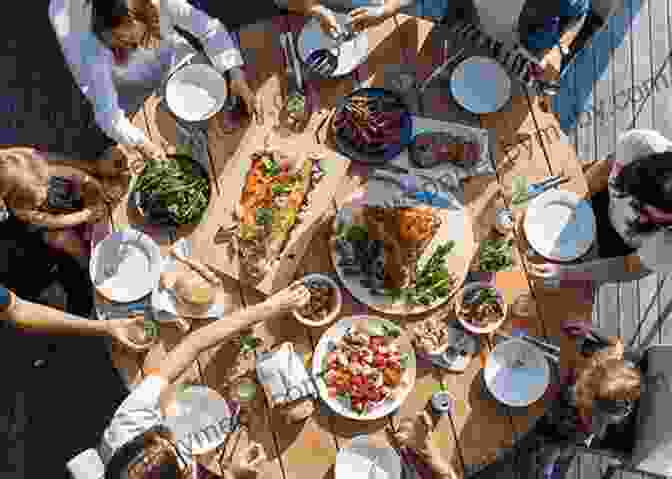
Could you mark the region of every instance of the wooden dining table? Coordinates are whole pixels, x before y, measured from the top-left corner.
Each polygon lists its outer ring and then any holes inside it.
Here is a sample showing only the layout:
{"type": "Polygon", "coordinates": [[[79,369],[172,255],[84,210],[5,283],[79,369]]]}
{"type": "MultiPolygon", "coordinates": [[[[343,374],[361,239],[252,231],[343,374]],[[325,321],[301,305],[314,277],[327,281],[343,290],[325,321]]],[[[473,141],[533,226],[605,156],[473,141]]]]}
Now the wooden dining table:
{"type": "MultiPolygon", "coordinates": [[[[260,393],[254,403],[254,414],[215,451],[199,457],[199,461],[218,475],[221,463],[253,440],[262,444],[269,459],[264,468],[265,477],[290,479],[333,477],[337,453],[361,433],[384,445],[390,444],[385,429],[425,409],[433,393],[445,388],[457,399],[453,414],[439,418],[436,435],[441,452],[463,478],[492,462],[534,424],[546,409],[544,398],[523,409],[506,406],[495,400],[485,387],[482,373],[488,353],[495,345],[494,337],[481,337],[482,350],[462,373],[451,373],[418,359],[416,385],[396,413],[375,421],[355,421],[338,416],[317,400],[314,414],[299,424],[287,424],[260,393]]],[[[236,130],[227,129],[222,113],[208,123],[208,143],[213,165],[210,207],[204,221],[197,226],[182,227],[168,234],[144,229],[159,242],[163,255],[180,236],[193,241],[192,257],[217,268],[222,246],[211,243],[212,233],[218,228],[231,197],[241,193],[227,187],[227,177],[253,145],[258,146],[271,133],[280,148],[285,140],[306,149],[331,147],[328,131],[317,129],[341,97],[362,86],[378,86],[400,91],[414,114],[418,114],[420,99],[412,88],[401,88],[400,75],[409,74],[421,82],[441,60],[441,48],[448,26],[399,14],[368,30],[370,56],[353,74],[343,78],[324,80],[310,79],[308,90],[315,108],[305,130],[286,137],[278,132],[278,103],[286,91],[285,68],[278,35],[291,30],[297,36],[307,19],[291,15],[243,28],[239,35],[247,76],[263,107],[264,125],[248,121],[236,130]]],[[[521,227],[526,207],[511,205],[513,178],[523,175],[530,183],[561,172],[572,179],[560,188],[587,198],[588,188],[573,147],[562,134],[557,118],[547,107],[547,101],[514,82],[512,98],[499,112],[475,116],[456,105],[442,79],[425,92],[423,116],[439,120],[460,122],[488,130],[496,175],[470,178],[464,181],[464,206],[470,217],[476,242],[500,236],[493,229],[497,209],[509,206],[515,213],[516,227],[509,236],[515,241],[513,268],[494,276],[495,285],[503,292],[505,301],[511,306],[521,294],[529,294],[536,306],[528,317],[509,315],[500,330],[506,334],[538,336],[561,346],[561,364],[570,362],[574,345],[561,332],[561,322],[566,319],[591,320],[592,303],[584,284],[563,284],[562,289],[537,281],[527,274],[529,263],[542,260],[531,252],[521,227]]],[[[333,217],[353,193],[366,187],[368,169],[352,162],[330,201],[329,207],[301,249],[293,279],[312,273],[334,273],[328,249],[333,217]]],[[[242,377],[254,377],[254,354],[242,354],[238,343],[224,343],[204,352],[178,380],[177,384],[203,384],[229,397],[231,385],[242,377]]],[[[159,342],[147,352],[135,353],[115,344],[111,352],[114,363],[132,388],[174,348],[185,334],[171,324],[161,325],[159,342]]],[[[310,366],[311,353],[325,328],[310,328],[287,316],[270,320],[243,334],[260,339],[258,350],[266,350],[290,341],[310,366]]],[[[177,136],[174,117],[160,106],[161,98],[151,97],[132,122],[166,145],[175,144],[177,136]]],[[[225,309],[229,313],[263,301],[267,295],[223,273],[225,309]]],[[[144,227],[142,219],[123,197],[111,213],[114,227],[144,227]]],[[[344,302],[340,317],[363,314],[386,316],[357,301],[342,287],[344,302]]],[[[400,317],[402,326],[410,328],[414,322],[431,315],[452,316],[451,302],[419,317],[400,317]]],[[[208,325],[209,320],[190,320],[192,330],[208,325]]],[[[475,248],[471,253],[472,271],[478,273],[475,248]]]]}

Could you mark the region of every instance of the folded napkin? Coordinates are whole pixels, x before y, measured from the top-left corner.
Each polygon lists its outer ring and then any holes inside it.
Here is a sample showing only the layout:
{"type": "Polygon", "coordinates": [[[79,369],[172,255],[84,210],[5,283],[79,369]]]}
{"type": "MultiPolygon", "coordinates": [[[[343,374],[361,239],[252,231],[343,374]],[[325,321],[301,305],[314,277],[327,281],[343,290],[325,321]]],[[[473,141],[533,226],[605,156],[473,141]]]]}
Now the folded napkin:
{"type": "Polygon", "coordinates": [[[272,407],[287,404],[311,396],[315,396],[317,391],[312,377],[308,374],[302,357],[295,351],[292,343],[285,342],[274,352],[260,354],[257,358],[256,365],[257,376],[272,407]]]}

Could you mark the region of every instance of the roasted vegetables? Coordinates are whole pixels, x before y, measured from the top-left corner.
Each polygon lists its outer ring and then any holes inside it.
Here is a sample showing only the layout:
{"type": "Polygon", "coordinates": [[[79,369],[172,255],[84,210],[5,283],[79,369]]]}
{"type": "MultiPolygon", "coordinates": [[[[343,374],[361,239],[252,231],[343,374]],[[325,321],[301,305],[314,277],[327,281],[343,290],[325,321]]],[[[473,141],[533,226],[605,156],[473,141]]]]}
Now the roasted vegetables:
{"type": "Polygon", "coordinates": [[[395,98],[388,96],[375,97],[354,96],[349,99],[341,111],[334,117],[334,127],[339,135],[349,141],[357,148],[371,152],[379,152],[385,150],[389,145],[401,143],[401,131],[403,124],[403,119],[406,109],[405,105],[395,98]]]}

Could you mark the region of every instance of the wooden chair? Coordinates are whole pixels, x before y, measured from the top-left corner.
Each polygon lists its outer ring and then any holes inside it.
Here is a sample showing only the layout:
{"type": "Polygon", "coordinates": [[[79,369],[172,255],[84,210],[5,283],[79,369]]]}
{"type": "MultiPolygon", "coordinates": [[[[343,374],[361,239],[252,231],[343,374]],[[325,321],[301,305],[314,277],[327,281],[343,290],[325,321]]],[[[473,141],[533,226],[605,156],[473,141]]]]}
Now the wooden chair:
{"type": "Polygon", "coordinates": [[[669,412],[669,406],[672,402],[672,344],[650,345],[637,354],[643,359],[639,362],[644,378],[641,398],[627,421],[622,424],[611,425],[602,439],[593,441],[589,447],[577,446],[577,453],[597,455],[611,459],[615,462],[607,467],[602,479],[611,479],[616,471],[637,473],[646,477],[661,478],[669,478],[672,474],[672,416],[669,412]]]}

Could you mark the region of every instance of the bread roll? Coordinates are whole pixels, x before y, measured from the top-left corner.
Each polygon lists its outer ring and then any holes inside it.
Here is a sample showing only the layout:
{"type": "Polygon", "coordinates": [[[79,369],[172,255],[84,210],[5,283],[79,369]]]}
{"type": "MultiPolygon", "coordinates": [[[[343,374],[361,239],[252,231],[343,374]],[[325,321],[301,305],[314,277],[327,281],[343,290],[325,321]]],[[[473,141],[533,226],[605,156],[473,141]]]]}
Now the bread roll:
{"type": "Polygon", "coordinates": [[[196,273],[191,273],[180,276],[175,283],[175,293],[179,301],[188,306],[199,308],[207,308],[214,303],[215,295],[215,290],[209,282],[196,273]]]}

